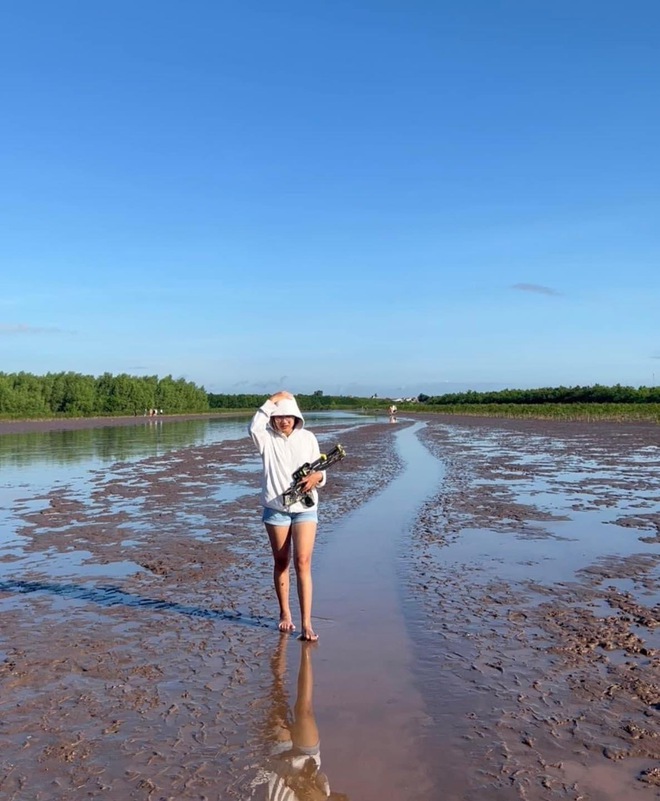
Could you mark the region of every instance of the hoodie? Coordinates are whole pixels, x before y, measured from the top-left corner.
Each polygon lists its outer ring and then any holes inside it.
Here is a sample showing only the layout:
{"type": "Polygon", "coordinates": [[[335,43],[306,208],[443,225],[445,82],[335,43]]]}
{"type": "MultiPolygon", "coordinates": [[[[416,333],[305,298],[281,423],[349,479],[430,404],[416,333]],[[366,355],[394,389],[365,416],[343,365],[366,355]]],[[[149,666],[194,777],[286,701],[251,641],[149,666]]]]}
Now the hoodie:
{"type": "MultiPolygon", "coordinates": [[[[257,410],[249,426],[249,433],[262,459],[263,467],[261,494],[261,505],[277,510],[295,513],[309,510],[300,501],[288,507],[283,506],[281,494],[291,486],[293,473],[304,464],[314,462],[321,454],[315,434],[304,428],[304,418],[295,400],[283,399],[277,404],[268,400],[257,410]],[[274,429],[270,424],[270,417],[278,415],[290,415],[296,418],[294,429],[288,437],[274,429]]],[[[314,490],[311,494],[316,508],[318,502],[318,493],[314,490]]],[[[321,486],[326,483],[326,475],[324,471],[321,486]]]]}

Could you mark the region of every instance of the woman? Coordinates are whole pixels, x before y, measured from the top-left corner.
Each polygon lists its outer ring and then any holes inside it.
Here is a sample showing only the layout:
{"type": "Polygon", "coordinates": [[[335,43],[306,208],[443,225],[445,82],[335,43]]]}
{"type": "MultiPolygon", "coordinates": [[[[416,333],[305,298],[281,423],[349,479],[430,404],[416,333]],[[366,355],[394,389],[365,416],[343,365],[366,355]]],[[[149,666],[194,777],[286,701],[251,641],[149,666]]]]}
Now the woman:
{"type": "Polygon", "coordinates": [[[273,579],[279,606],[279,630],[285,634],[295,631],[289,601],[289,565],[293,554],[301,619],[301,639],[309,641],[319,640],[312,626],[312,587],[311,564],[318,519],[317,512],[318,496],[316,490],[325,484],[326,476],[324,471],[312,472],[302,480],[301,490],[312,497],[313,505],[309,507],[298,501],[288,507],[283,504],[282,495],[291,485],[293,473],[304,464],[313,462],[321,455],[316,437],[304,427],[304,419],[293,395],[285,390],[271,396],[258,410],[250,423],[249,432],[262,458],[263,466],[261,501],[263,508],[262,520],[268,533],[274,561],[273,579]]]}

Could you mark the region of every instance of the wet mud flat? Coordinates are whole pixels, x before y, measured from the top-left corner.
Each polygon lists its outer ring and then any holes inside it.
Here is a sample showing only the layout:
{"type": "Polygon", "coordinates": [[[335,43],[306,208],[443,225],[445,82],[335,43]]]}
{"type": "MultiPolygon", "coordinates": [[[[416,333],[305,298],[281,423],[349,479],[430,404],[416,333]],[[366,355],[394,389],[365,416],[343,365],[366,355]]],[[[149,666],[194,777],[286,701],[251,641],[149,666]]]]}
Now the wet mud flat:
{"type": "Polygon", "coordinates": [[[270,559],[258,510],[259,465],[248,439],[184,449],[94,472],[86,479],[16,502],[14,534],[0,548],[0,798],[10,801],[58,801],[108,797],[143,801],[265,798],[274,736],[314,665],[318,726],[323,749],[322,771],[301,778],[300,798],[466,801],[628,801],[660,798],[657,767],[660,754],[659,617],[660,428],[427,417],[392,424],[367,424],[341,432],[315,425],[323,449],[340,439],[350,455],[333,470],[323,496],[315,561],[317,649],[276,635],[270,559]],[[373,508],[383,527],[407,501],[411,486],[428,479],[428,463],[402,459],[400,444],[413,438],[442,466],[427,493],[396,534],[396,582],[384,562],[391,557],[377,530],[358,531],[361,511],[373,508]],[[413,687],[391,686],[393,654],[409,648],[413,687]],[[399,699],[416,698],[424,705],[406,712],[399,699]],[[400,604],[406,628],[389,623],[400,604]],[[400,761],[378,748],[383,742],[400,751],[400,761]],[[425,770],[406,770],[413,757],[425,770]],[[408,474],[398,497],[390,491],[408,474]]]}
{"type": "MultiPolygon", "coordinates": [[[[248,799],[255,795],[254,781],[270,758],[272,719],[280,705],[287,669],[295,686],[301,644],[293,639],[287,649],[277,632],[270,555],[258,512],[259,461],[248,438],[237,441],[187,448],[136,462],[118,463],[69,485],[19,499],[13,509],[14,533],[2,541],[0,562],[0,798],[9,801],[51,801],[103,797],[130,799],[248,799]]],[[[334,473],[324,494],[316,560],[321,560],[331,522],[377,493],[402,466],[394,450],[394,432],[381,425],[365,425],[340,432],[350,456],[334,473]]],[[[325,450],[339,439],[330,426],[313,428],[325,450]]]]}
{"type": "Polygon", "coordinates": [[[446,465],[442,485],[426,502],[410,531],[410,548],[404,556],[407,608],[416,628],[417,670],[435,725],[429,745],[444,728],[458,729],[459,739],[443,738],[454,756],[453,764],[443,763],[444,782],[451,799],[561,799],[601,801],[660,798],[660,429],[656,426],[565,423],[433,417],[419,435],[424,443],[446,465]]]}

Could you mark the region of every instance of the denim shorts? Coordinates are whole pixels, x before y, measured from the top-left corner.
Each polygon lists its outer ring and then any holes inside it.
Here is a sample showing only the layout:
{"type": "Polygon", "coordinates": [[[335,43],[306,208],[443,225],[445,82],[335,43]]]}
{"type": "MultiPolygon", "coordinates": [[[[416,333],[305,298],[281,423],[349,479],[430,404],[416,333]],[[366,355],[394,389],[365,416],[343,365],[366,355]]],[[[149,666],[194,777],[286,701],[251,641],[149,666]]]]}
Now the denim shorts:
{"type": "Polygon", "coordinates": [[[279,526],[289,526],[292,524],[303,522],[317,522],[318,518],[317,509],[315,508],[295,513],[279,511],[268,507],[263,507],[262,522],[272,525],[279,526]]]}

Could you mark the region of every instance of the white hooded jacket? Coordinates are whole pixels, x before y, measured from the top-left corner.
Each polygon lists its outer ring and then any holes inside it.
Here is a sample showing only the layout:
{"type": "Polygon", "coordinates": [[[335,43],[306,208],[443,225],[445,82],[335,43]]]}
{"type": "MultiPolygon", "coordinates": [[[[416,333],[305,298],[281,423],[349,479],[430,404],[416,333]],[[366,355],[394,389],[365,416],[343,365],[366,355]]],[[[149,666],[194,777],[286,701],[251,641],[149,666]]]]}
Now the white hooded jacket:
{"type": "MultiPolygon", "coordinates": [[[[295,400],[283,399],[276,404],[268,400],[257,410],[249,426],[249,433],[262,458],[264,470],[262,479],[261,498],[262,505],[277,510],[295,513],[309,510],[300,501],[288,507],[283,506],[281,495],[291,486],[293,473],[304,464],[314,462],[321,454],[315,435],[304,428],[304,419],[295,400]],[[295,428],[288,437],[271,427],[270,418],[274,415],[290,415],[296,418],[295,428]]],[[[318,502],[318,494],[314,489],[311,494],[316,509],[318,502]]],[[[320,487],[326,483],[326,475],[324,471],[320,487]]]]}

